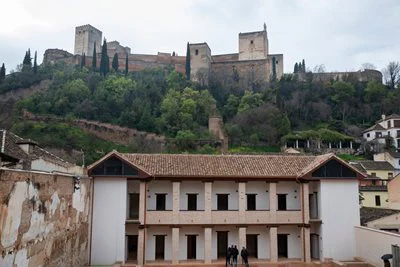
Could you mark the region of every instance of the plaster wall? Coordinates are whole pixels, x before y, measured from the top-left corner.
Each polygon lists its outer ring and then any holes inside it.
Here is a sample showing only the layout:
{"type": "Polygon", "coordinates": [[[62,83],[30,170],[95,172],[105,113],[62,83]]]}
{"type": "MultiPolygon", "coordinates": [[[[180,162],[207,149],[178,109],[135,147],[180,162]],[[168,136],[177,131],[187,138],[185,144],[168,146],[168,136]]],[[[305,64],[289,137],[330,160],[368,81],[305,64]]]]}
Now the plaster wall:
{"type": "Polygon", "coordinates": [[[226,181],[215,181],[212,185],[212,210],[217,210],[217,194],[229,194],[228,199],[228,210],[238,210],[239,208],[238,206],[239,198],[237,190],[238,190],[238,184],[234,182],[230,181],[224,182],[226,181]]]}
{"type": "Polygon", "coordinates": [[[172,228],[168,226],[162,227],[154,226],[156,227],[152,227],[148,228],[147,232],[146,247],[145,252],[146,250],[146,261],[154,261],[155,259],[155,236],[158,235],[164,235],[165,237],[165,260],[171,260],[172,258],[172,228]]]}
{"type": "Polygon", "coordinates": [[[25,266],[82,266],[88,264],[88,248],[89,216],[91,185],[91,180],[87,178],[81,178],[79,188],[74,190],[74,180],[72,176],[51,174],[42,172],[0,169],[0,240],[0,266],[4,267],[25,266]]]}
{"type": "Polygon", "coordinates": [[[383,208],[389,208],[389,197],[388,192],[376,191],[359,191],[362,193],[362,197],[364,198],[361,203],[362,206],[364,207],[383,208]],[[375,202],[375,197],[378,196],[380,197],[380,206],[377,206],[375,202]]]}
{"type": "Polygon", "coordinates": [[[356,254],[356,246],[354,236],[354,226],[358,226],[360,223],[359,204],[358,193],[358,182],[356,179],[342,180],[330,179],[320,180],[320,217],[322,221],[321,227],[322,243],[323,249],[322,258],[332,258],[335,260],[352,260],[356,254]]]}
{"type": "Polygon", "coordinates": [[[389,204],[389,208],[394,209],[399,209],[400,211],[400,189],[399,191],[400,185],[400,176],[398,176],[392,180],[388,183],[388,194],[389,204]]]}
{"type": "Polygon", "coordinates": [[[213,260],[218,258],[217,255],[217,231],[228,231],[228,246],[234,245],[238,246],[239,242],[238,228],[235,226],[229,225],[231,226],[217,226],[213,227],[212,232],[212,258],[213,260]]]}
{"type": "Polygon", "coordinates": [[[278,182],[277,185],[277,194],[287,194],[286,198],[287,204],[287,210],[299,210],[301,209],[300,196],[300,184],[295,182],[278,182]]]}
{"type": "Polygon", "coordinates": [[[83,168],[76,166],[67,167],[52,163],[53,162],[46,161],[40,158],[39,159],[33,160],[31,163],[31,169],[33,170],[49,172],[56,171],[60,172],[69,173],[77,175],[83,175],[83,168]]]}
{"type": "Polygon", "coordinates": [[[147,201],[147,210],[156,210],[156,194],[166,194],[166,210],[172,210],[172,183],[169,181],[153,181],[148,184],[147,201]]]}
{"type": "Polygon", "coordinates": [[[197,194],[197,210],[204,210],[204,185],[205,184],[200,181],[182,181],[180,187],[180,209],[183,210],[188,210],[188,194],[197,194]]]}
{"type": "MultiPolygon", "coordinates": [[[[258,235],[257,239],[258,245],[258,249],[257,253],[258,255],[258,259],[269,259],[270,257],[270,244],[269,229],[265,227],[261,226],[249,226],[246,230],[246,234],[254,234],[258,235]]],[[[242,249],[238,247],[239,251],[242,249]]]]}
{"type": "Polygon", "coordinates": [[[196,235],[196,259],[199,260],[204,260],[204,228],[200,227],[182,227],[181,226],[179,235],[180,237],[180,242],[179,246],[180,250],[180,260],[187,260],[187,235],[196,235]]]}
{"type": "Polygon", "coordinates": [[[91,265],[111,265],[118,261],[124,262],[125,258],[125,226],[126,214],[127,182],[126,178],[121,178],[114,177],[110,178],[98,178],[94,179],[93,213],[92,236],[91,265]]]}
{"type": "Polygon", "coordinates": [[[400,235],[398,234],[388,232],[369,228],[365,227],[357,226],[355,228],[356,256],[361,259],[378,267],[383,267],[384,265],[381,256],[385,254],[391,254],[391,244],[400,244],[400,235]]]}
{"type": "Polygon", "coordinates": [[[302,254],[301,249],[301,238],[300,229],[302,228],[295,226],[279,226],[278,229],[278,235],[281,234],[288,234],[288,258],[291,259],[300,259],[302,254]]]}
{"type": "Polygon", "coordinates": [[[397,231],[397,233],[400,233],[400,210],[399,213],[384,217],[367,223],[367,227],[376,229],[381,230],[386,229],[390,230],[397,231]]]}
{"type": "MultiPolygon", "coordinates": [[[[269,191],[268,193],[269,184],[268,184],[264,182],[248,182],[246,185],[246,194],[256,194],[256,210],[268,210],[269,208],[269,191]]],[[[246,204],[246,210],[247,208],[247,203],[246,204]]],[[[247,202],[247,198],[246,201],[247,202]]]]}

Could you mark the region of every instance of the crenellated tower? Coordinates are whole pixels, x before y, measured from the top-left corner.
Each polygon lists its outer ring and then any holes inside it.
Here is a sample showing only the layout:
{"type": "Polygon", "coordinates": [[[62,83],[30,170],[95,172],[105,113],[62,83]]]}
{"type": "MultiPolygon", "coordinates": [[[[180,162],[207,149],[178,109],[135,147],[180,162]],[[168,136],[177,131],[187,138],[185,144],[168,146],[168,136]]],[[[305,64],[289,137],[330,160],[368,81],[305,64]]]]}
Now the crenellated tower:
{"type": "Polygon", "coordinates": [[[89,24],[86,25],[75,27],[75,39],[74,54],[77,55],[81,55],[84,53],[88,56],[92,56],[94,48],[94,45],[96,45],[96,52],[100,53],[101,49],[102,39],[102,32],[89,24]]]}

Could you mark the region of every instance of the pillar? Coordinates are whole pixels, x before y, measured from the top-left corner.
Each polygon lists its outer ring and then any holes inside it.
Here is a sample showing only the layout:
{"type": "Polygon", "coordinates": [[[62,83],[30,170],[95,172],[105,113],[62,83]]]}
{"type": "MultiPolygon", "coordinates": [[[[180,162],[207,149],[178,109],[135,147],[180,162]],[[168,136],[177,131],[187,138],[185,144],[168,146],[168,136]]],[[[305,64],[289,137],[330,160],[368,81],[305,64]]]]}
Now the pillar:
{"type": "Polygon", "coordinates": [[[350,143],[350,149],[353,149],[353,144],[351,140],[350,143]]]}
{"type": "Polygon", "coordinates": [[[333,148],[331,146],[331,142],[329,142],[329,149],[333,148]]]}
{"type": "Polygon", "coordinates": [[[146,205],[147,193],[146,191],[147,185],[145,181],[140,181],[139,192],[139,220],[140,224],[144,224],[145,213],[146,209],[146,205]]]}
{"type": "Polygon", "coordinates": [[[342,143],[343,142],[339,141],[339,148],[342,149],[342,143]]]}
{"type": "Polygon", "coordinates": [[[277,262],[278,260],[278,256],[277,231],[277,227],[272,227],[269,229],[270,243],[270,261],[273,262],[277,262]]]}
{"type": "Polygon", "coordinates": [[[275,182],[270,182],[269,185],[269,208],[271,216],[271,220],[274,222],[276,222],[277,204],[277,183],[275,182]]]}
{"type": "Polygon", "coordinates": [[[310,215],[309,195],[309,183],[307,182],[303,183],[301,183],[302,197],[302,210],[304,215],[304,219],[303,223],[307,224],[309,223],[310,215]]]}
{"type": "Polygon", "coordinates": [[[212,182],[204,182],[204,197],[205,195],[204,204],[204,220],[206,224],[211,224],[212,222],[211,212],[212,210],[212,182]]]}
{"type": "Polygon", "coordinates": [[[179,248],[179,227],[173,227],[172,230],[172,264],[179,264],[180,249],[179,248]]]}
{"type": "Polygon", "coordinates": [[[139,266],[143,266],[145,263],[145,256],[144,254],[146,250],[145,247],[145,228],[143,227],[139,227],[138,232],[138,238],[137,257],[137,262],[139,266]]]}
{"type": "Polygon", "coordinates": [[[244,182],[239,182],[238,185],[238,197],[239,219],[239,223],[244,224],[246,220],[246,212],[245,214],[246,208],[246,187],[246,183],[244,182]]]}
{"type": "Polygon", "coordinates": [[[238,235],[239,239],[238,246],[238,250],[241,251],[242,247],[246,247],[246,235],[247,231],[246,227],[239,227],[238,235]]]}
{"type": "Polygon", "coordinates": [[[179,220],[180,204],[180,181],[173,181],[172,184],[173,188],[172,192],[173,198],[173,204],[172,202],[173,209],[172,213],[173,217],[173,224],[179,224],[179,220]]]}
{"type": "Polygon", "coordinates": [[[310,140],[307,140],[307,148],[310,148],[310,140]]]}
{"type": "Polygon", "coordinates": [[[301,232],[301,238],[302,254],[302,260],[306,262],[311,262],[311,257],[310,238],[310,228],[308,227],[302,227],[301,232]]]}
{"type": "Polygon", "coordinates": [[[299,147],[299,144],[297,139],[296,141],[296,149],[300,148],[299,147]]]}
{"type": "Polygon", "coordinates": [[[212,229],[211,227],[207,227],[205,228],[204,229],[204,264],[211,264],[212,260],[212,229]]]}

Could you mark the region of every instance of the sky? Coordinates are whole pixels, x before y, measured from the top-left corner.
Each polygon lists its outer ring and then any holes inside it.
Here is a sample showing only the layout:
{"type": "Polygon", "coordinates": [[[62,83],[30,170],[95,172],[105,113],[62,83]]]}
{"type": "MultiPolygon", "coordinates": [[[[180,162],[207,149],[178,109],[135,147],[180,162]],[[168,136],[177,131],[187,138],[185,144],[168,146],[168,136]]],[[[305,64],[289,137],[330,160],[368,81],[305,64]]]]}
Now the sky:
{"type": "Polygon", "coordinates": [[[1,11],[0,22],[0,64],[4,63],[8,72],[22,62],[26,50],[30,47],[32,56],[37,51],[39,64],[46,49],[55,48],[66,50],[73,53],[75,26],[90,24],[103,32],[103,36],[109,41],[118,40],[121,45],[130,47],[133,54],[155,54],[159,52],[175,52],[183,57],[186,53],[186,43],[207,42],[213,55],[238,52],[238,32],[262,31],[264,22],[267,26],[270,54],[284,54],[284,72],[292,72],[295,63],[304,59],[307,67],[311,70],[316,66],[324,64],[326,71],[352,71],[359,70],[363,63],[371,63],[380,71],[391,61],[400,61],[400,0],[394,0],[168,0],[95,0],[0,0],[1,11]]]}

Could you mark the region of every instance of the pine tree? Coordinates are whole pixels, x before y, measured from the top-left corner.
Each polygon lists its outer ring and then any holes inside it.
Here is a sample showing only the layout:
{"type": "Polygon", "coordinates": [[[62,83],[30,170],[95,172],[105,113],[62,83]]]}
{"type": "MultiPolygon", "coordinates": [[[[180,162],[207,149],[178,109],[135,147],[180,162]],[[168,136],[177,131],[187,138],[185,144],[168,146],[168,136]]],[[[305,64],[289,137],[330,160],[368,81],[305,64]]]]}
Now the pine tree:
{"type": "Polygon", "coordinates": [[[191,74],[191,65],[190,56],[191,58],[190,52],[189,41],[187,44],[186,62],[185,70],[186,72],[186,79],[189,80],[190,80],[191,74]]]}
{"type": "Polygon", "coordinates": [[[37,51],[35,51],[34,62],[33,67],[33,71],[35,75],[37,72],[37,67],[38,69],[37,62],[37,51]]]}
{"type": "Polygon", "coordinates": [[[93,58],[92,59],[92,71],[96,71],[97,65],[97,58],[96,47],[96,43],[94,42],[93,58]]]}
{"type": "Polygon", "coordinates": [[[81,69],[84,69],[82,68],[86,66],[86,57],[84,52],[83,55],[81,57],[81,69]]]}
{"type": "Polygon", "coordinates": [[[3,63],[1,68],[0,71],[0,84],[4,79],[5,81],[5,73],[6,71],[4,63],[3,63]]]}
{"type": "Polygon", "coordinates": [[[109,58],[107,52],[107,46],[106,39],[104,39],[102,49],[100,65],[100,71],[105,77],[109,71],[109,58]]]}
{"type": "Polygon", "coordinates": [[[305,61],[303,58],[302,63],[302,69],[305,74],[306,71],[305,61]]]}
{"type": "Polygon", "coordinates": [[[294,66],[294,73],[298,73],[299,69],[298,63],[296,62],[294,66]]]}
{"type": "Polygon", "coordinates": [[[125,76],[129,75],[128,74],[128,54],[126,55],[125,66],[125,76]]]}
{"type": "Polygon", "coordinates": [[[116,73],[117,71],[118,73],[119,63],[118,59],[118,55],[116,52],[113,57],[112,63],[112,67],[116,73]]]}

